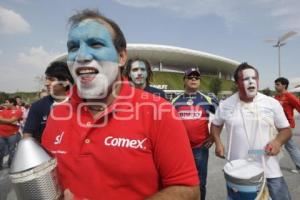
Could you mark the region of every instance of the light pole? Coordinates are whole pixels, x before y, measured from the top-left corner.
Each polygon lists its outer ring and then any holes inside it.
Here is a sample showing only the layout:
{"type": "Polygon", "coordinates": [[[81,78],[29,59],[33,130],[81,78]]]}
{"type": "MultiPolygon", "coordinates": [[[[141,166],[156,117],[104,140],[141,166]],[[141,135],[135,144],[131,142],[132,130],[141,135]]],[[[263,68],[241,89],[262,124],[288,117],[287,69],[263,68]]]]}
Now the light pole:
{"type": "Polygon", "coordinates": [[[273,39],[266,40],[266,42],[273,42],[276,41],[276,43],[273,47],[278,48],[278,75],[280,78],[281,74],[281,62],[280,47],[284,46],[286,43],[283,42],[285,41],[289,38],[297,34],[298,33],[294,31],[290,31],[284,34],[280,37],[279,38],[277,41],[275,40],[271,40],[273,39]]]}

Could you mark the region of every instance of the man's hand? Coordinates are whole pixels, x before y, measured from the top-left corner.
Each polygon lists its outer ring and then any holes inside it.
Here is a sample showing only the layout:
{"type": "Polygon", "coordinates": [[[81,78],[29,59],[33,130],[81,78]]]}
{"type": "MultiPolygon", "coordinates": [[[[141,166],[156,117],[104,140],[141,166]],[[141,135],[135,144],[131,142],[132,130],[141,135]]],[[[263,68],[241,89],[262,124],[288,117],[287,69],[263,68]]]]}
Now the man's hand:
{"type": "Polygon", "coordinates": [[[74,196],[69,189],[66,189],[64,192],[64,200],[73,200],[74,198],[74,196]]]}
{"type": "Polygon", "coordinates": [[[215,155],[219,157],[224,158],[225,154],[224,156],[225,152],[225,149],[223,144],[221,143],[216,143],[215,146],[215,155]]]}
{"type": "Polygon", "coordinates": [[[265,150],[266,154],[270,156],[274,156],[278,154],[279,153],[281,148],[281,144],[277,141],[275,139],[271,141],[266,145],[265,150]]]}
{"type": "Polygon", "coordinates": [[[200,198],[200,191],[199,186],[170,186],[163,189],[151,196],[145,199],[148,200],[199,200],[200,198]]]}
{"type": "Polygon", "coordinates": [[[64,192],[64,196],[63,200],[89,200],[85,198],[81,199],[83,198],[79,198],[75,197],[73,193],[68,189],[67,188],[64,192]]]}
{"type": "Polygon", "coordinates": [[[278,129],[278,133],[276,137],[276,138],[271,141],[266,145],[265,150],[267,155],[272,156],[277,155],[280,151],[281,146],[287,142],[292,136],[291,130],[290,127],[285,127],[287,128],[278,129]]]}
{"type": "Polygon", "coordinates": [[[214,141],[212,137],[211,136],[203,142],[202,146],[206,147],[208,149],[213,145],[214,141]]]}

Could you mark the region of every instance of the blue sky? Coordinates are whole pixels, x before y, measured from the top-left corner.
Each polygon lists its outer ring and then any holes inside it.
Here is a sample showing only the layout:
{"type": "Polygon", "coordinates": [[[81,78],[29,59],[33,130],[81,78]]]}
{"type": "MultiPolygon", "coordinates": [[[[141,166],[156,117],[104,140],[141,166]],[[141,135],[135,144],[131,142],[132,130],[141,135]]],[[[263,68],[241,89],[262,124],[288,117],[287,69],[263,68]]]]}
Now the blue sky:
{"type": "Polygon", "coordinates": [[[279,36],[289,31],[295,31],[299,33],[288,39],[286,45],[281,48],[281,66],[282,76],[290,78],[300,77],[300,0],[294,0],[184,0],[61,0],[0,0],[0,91],[10,92],[21,91],[36,91],[39,87],[37,78],[44,74],[45,66],[56,56],[66,52],[67,20],[75,11],[85,8],[97,8],[105,15],[116,21],[120,26],[124,33],[128,43],[150,43],[175,46],[193,49],[229,58],[240,62],[245,61],[258,68],[260,75],[260,88],[273,87],[273,80],[278,76],[278,57],[277,48],[272,48],[279,36]],[[266,43],[265,39],[273,39],[274,43],[266,43]]]}

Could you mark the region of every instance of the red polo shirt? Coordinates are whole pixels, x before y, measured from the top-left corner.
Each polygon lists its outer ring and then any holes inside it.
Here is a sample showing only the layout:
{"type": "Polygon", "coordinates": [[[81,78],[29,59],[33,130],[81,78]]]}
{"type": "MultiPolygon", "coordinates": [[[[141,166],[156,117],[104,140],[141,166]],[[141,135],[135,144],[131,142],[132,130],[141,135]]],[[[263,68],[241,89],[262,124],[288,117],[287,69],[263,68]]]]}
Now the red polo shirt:
{"type": "Polygon", "coordinates": [[[49,119],[42,137],[42,145],[58,159],[58,175],[63,189],[69,188],[78,198],[99,199],[143,199],[168,186],[176,185],[197,186],[199,182],[195,165],[186,132],[183,124],[179,119],[171,104],[164,100],[145,93],[144,91],[134,89],[127,83],[122,85],[122,87],[118,97],[96,121],[92,116],[85,105],[78,97],[76,87],[73,88],[73,96],[68,104],[55,106],[49,119]]]}
{"type": "MultiPolygon", "coordinates": [[[[19,126],[16,124],[0,124],[0,137],[8,137],[17,133],[19,129],[19,126]]],[[[21,109],[14,108],[8,109],[4,108],[6,109],[0,110],[0,117],[6,119],[10,119],[14,117],[21,119],[22,117],[22,113],[21,109]]]]}
{"type": "Polygon", "coordinates": [[[300,111],[300,102],[298,98],[291,93],[287,92],[284,93],[280,95],[276,95],[275,98],[279,101],[283,108],[286,116],[290,124],[291,129],[292,128],[295,128],[294,109],[296,109],[299,113],[300,111]]]}

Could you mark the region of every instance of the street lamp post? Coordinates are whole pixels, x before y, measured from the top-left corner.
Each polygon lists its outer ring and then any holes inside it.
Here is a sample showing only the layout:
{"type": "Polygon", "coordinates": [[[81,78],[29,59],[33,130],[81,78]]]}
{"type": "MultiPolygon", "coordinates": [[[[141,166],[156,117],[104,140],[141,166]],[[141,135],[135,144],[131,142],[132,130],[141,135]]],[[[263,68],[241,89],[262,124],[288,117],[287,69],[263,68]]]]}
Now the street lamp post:
{"type": "MultiPolygon", "coordinates": [[[[297,34],[298,33],[294,31],[290,31],[284,34],[277,40],[275,45],[273,45],[273,47],[278,48],[278,75],[280,78],[281,74],[281,62],[280,47],[284,46],[286,43],[283,42],[285,41],[289,38],[297,34]]],[[[267,42],[272,42],[276,41],[271,39],[267,40],[265,41],[267,42]]]]}
{"type": "Polygon", "coordinates": [[[281,59],[280,54],[280,47],[285,45],[287,43],[279,43],[275,45],[272,47],[277,47],[278,49],[278,72],[279,78],[281,75],[281,62],[280,57],[281,59]]]}

